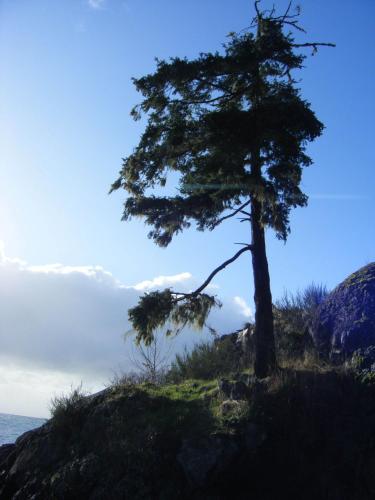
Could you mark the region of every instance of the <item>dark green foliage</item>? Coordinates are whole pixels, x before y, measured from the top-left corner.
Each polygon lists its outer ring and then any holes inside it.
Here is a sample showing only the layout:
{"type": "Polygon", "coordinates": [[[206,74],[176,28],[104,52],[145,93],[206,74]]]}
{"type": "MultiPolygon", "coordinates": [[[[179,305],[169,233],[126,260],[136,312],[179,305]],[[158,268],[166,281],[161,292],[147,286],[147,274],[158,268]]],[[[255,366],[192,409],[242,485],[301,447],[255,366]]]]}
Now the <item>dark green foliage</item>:
{"type": "Polygon", "coordinates": [[[189,379],[198,379],[209,380],[221,376],[236,372],[242,367],[239,350],[229,337],[224,340],[219,342],[203,342],[195,345],[190,353],[185,349],[184,354],[177,354],[175,359],[170,368],[167,379],[177,383],[189,379]]]}
{"type": "Polygon", "coordinates": [[[279,237],[285,240],[289,229],[289,212],[291,207],[306,205],[307,198],[299,188],[303,166],[311,165],[311,160],[305,153],[306,143],[321,135],[323,126],[316,118],[308,102],[302,99],[289,72],[302,67],[304,56],[294,53],[292,36],[282,32],[283,23],[262,19],[261,33],[257,38],[251,33],[232,35],[223,52],[203,54],[195,60],[174,58],[169,61],[158,61],[156,73],[134,80],[137,89],[145,99],[132,113],[136,119],[143,113],[148,113],[148,125],[133,153],[124,160],[119,179],[113,184],[112,189],[124,188],[130,195],[126,201],[123,216],[124,220],[141,215],[153,229],[148,235],[159,245],[167,246],[174,235],[196,222],[198,230],[212,229],[216,226],[223,211],[235,208],[251,196],[262,202],[262,222],[276,230],[279,237]],[[179,194],[173,197],[154,196],[148,189],[163,188],[170,170],[179,172],[179,194]],[[254,149],[260,149],[260,166],[264,171],[262,176],[256,176],[250,169],[254,149]],[[261,86],[261,97],[255,98],[261,86]]]}
{"type": "Polygon", "coordinates": [[[173,306],[171,290],[167,289],[162,292],[152,292],[144,294],[140,299],[138,305],[133,308],[129,309],[129,318],[133,326],[137,333],[137,341],[144,339],[146,344],[149,345],[153,338],[153,332],[158,328],[164,325],[171,313],[173,306]]]}
{"type": "Polygon", "coordinates": [[[282,298],[275,303],[274,310],[274,320],[275,336],[279,358],[280,360],[302,358],[308,352],[313,352],[314,348],[309,329],[314,319],[317,308],[326,297],[328,292],[325,286],[312,283],[302,292],[298,292],[294,295],[290,293],[286,292],[282,298]]]}
{"type": "Polygon", "coordinates": [[[161,292],[153,292],[145,293],[140,299],[138,305],[133,308],[129,309],[129,318],[135,331],[137,332],[136,341],[150,345],[154,338],[154,331],[163,326],[170,320],[171,324],[175,329],[169,328],[166,333],[169,335],[173,333],[177,333],[182,327],[189,325],[199,329],[203,328],[206,319],[210,311],[213,306],[221,306],[220,302],[213,297],[206,294],[191,295],[186,298],[182,295],[173,294],[169,288],[161,292]]]}
{"type": "MultiPolygon", "coordinates": [[[[147,125],[133,153],[124,159],[120,175],[110,190],[124,189],[129,195],[124,204],[123,221],[140,216],[151,229],[147,235],[162,247],[169,245],[175,235],[194,224],[198,230],[212,230],[224,221],[249,206],[250,212],[242,212],[251,225],[252,241],[244,250],[252,252],[256,309],[255,370],[259,376],[265,376],[276,367],[270,286],[264,234],[266,228],[272,228],[279,239],[286,240],[289,232],[289,216],[292,208],[305,206],[308,198],[300,189],[302,170],[313,162],[306,153],[307,143],[322,135],[323,124],[317,119],[308,102],[302,98],[291,72],[302,68],[305,56],[297,52],[298,47],[312,47],[315,51],[319,43],[296,44],[291,32],[286,31],[290,26],[300,29],[289,7],[284,16],[275,16],[273,12],[260,12],[255,1],[256,16],[250,28],[238,34],[232,33],[220,52],[202,53],[194,60],[173,58],[168,61],[157,60],[156,72],[134,80],[134,84],[143,97],[142,102],[132,110],[132,117],[137,120],[143,114],[147,116],[147,125]],[[171,172],[177,173],[177,195],[171,196],[162,193],[171,172]]],[[[130,311],[129,316],[137,333],[138,340],[151,341],[153,329],[169,319],[182,326],[193,323],[193,316],[197,317],[197,326],[202,327],[212,306],[218,303],[214,298],[200,296],[211,277],[199,290],[184,296],[169,291],[142,297],[138,306],[130,311]],[[154,315],[159,300],[163,309],[154,315]]]]}

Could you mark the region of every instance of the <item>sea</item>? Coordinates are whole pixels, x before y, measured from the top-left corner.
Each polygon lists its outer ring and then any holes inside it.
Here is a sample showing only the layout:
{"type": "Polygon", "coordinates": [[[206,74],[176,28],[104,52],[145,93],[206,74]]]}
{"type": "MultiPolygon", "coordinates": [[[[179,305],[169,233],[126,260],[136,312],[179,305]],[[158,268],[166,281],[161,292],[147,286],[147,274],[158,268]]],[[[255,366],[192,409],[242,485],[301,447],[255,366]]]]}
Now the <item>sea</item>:
{"type": "Polygon", "coordinates": [[[23,416],[8,414],[0,413],[0,446],[7,443],[13,443],[21,435],[25,432],[33,429],[38,427],[42,425],[46,422],[46,419],[23,416]]]}

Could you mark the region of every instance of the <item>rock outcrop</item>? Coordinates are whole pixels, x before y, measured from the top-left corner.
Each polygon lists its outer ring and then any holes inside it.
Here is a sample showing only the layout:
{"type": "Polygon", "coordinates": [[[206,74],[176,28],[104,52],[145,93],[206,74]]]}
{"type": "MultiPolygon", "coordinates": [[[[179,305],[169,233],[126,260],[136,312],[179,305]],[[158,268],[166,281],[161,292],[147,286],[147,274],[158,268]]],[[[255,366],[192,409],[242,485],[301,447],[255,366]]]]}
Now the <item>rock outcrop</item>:
{"type": "Polygon", "coordinates": [[[74,403],[60,407],[54,418],[41,427],[23,435],[13,444],[0,447],[0,500],[171,500],[273,500],[277,498],[290,498],[344,500],[369,500],[375,498],[375,446],[373,438],[375,426],[375,383],[370,379],[364,383],[349,372],[344,375],[337,372],[311,372],[298,370],[294,372],[283,371],[273,378],[258,380],[248,377],[248,382],[237,380],[207,381],[186,381],[178,385],[156,386],[152,384],[117,386],[89,397],[75,398],[74,403]]]}
{"type": "MultiPolygon", "coordinates": [[[[263,440],[256,435],[258,427],[254,424],[250,433],[248,422],[243,424],[244,429],[238,433],[233,426],[230,433],[221,429],[209,409],[219,392],[216,382],[202,384],[190,382],[177,387],[182,393],[176,394],[176,386],[157,387],[151,384],[110,388],[91,396],[77,398],[74,404],[60,410],[55,417],[39,428],[28,432],[18,438],[15,444],[0,446],[0,499],[36,500],[71,499],[163,499],[213,498],[218,498],[216,489],[221,488],[226,474],[258,446],[263,440]]],[[[234,418],[236,426],[241,416],[231,407],[221,420],[234,418]]]]}
{"type": "Polygon", "coordinates": [[[311,329],[312,335],[316,346],[321,354],[332,357],[337,356],[343,358],[351,356],[355,350],[375,345],[375,263],[371,263],[352,274],[333,290],[319,307],[311,329]]]}

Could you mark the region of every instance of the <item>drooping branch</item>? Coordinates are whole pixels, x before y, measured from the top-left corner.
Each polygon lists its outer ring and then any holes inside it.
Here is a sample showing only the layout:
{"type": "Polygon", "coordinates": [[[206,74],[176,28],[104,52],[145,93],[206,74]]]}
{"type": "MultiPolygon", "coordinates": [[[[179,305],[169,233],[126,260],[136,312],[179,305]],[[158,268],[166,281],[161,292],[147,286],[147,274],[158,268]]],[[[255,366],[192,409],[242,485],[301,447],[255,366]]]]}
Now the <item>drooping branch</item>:
{"type": "Polygon", "coordinates": [[[247,245],[240,250],[232,257],[224,262],[219,266],[211,272],[211,273],[201,286],[194,291],[190,293],[183,293],[173,292],[173,294],[177,296],[175,299],[176,302],[186,299],[186,297],[195,297],[201,293],[208,285],[211,282],[215,275],[225,268],[225,267],[233,262],[241,256],[244,252],[253,250],[251,245],[247,245]]]}

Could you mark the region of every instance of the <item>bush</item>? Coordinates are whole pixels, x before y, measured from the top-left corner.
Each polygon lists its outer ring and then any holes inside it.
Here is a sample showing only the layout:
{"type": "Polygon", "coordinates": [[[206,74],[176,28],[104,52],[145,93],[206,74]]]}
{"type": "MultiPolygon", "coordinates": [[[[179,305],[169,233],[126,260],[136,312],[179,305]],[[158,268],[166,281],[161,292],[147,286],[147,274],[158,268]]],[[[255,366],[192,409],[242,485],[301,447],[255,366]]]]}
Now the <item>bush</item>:
{"type": "Polygon", "coordinates": [[[71,391],[68,395],[54,396],[52,399],[50,405],[50,411],[53,425],[57,428],[68,431],[80,424],[82,409],[82,403],[88,394],[82,390],[82,383],[76,388],[71,387],[71,391]]]}
{"type": "Polygon", "coordinates": [[[294,359],[303,358],[307,353],[311,353],[315,351],[311,336],[309,330],[317,309],[327,295],[328,292],[325,286],[312,283],[302,292],[298,292],[294,295],[286,292],[282,298],[275,303],[274,308],[274,322],[276,345],[280,360],[287,359],[294,359]]]}
{"type": "Polygon", "coordinates": [[[201,379],[206,380],[225,375],[239,370],[242,366],[241,352],[239,348],[235,343],[232,336],[229,335],[210,342],[202,342],[194,346],[191,352],[188,352],[186,348],[183,354],[177,354],[174,362],[172,362],[167,378],[170,382],[177,383],[187,379],[201,379]]]}

